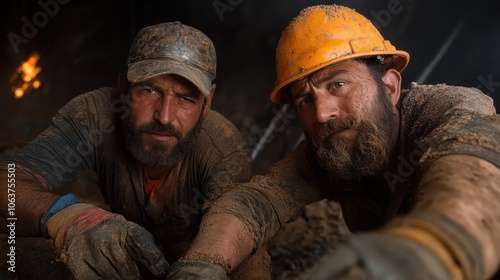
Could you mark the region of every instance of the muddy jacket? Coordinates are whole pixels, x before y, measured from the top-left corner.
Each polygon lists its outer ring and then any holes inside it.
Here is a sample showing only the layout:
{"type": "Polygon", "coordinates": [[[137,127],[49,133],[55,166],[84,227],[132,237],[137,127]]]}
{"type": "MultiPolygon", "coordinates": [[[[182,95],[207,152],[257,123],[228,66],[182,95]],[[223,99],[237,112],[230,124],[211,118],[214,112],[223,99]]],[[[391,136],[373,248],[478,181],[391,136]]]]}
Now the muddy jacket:
{"type": "Polygon", "coordinates": [[[204,120],[200,131],[191,149],[182,161],[174,169],[173,185],[161,186],[166,189],[155,196],[145,197],[143,186],[143,167],[125,150],[120,121],[129,113],[127,105],[118,101],[118,90],[110,88],[104,88],[75,97],[54,116],[51,126],[16,154],[11,160],[21,169],[38,174],[40,185],[53,190],[66,181],[71,180],[79,171],[92,170],[96,172],[102,194],[113,212],[122,214],[125,218],[147,228],[154,236],[158,243],[163,245],[168,256],[168,251],[177,251],[174,257],[178,257],[197,233],[201,214],[223,192],[234,185],[230,182],[247,181],[251,174],[251,161],[243,140],[234,125],[215,111],[210,111],[204,120]],[[162,194],[174,193],[170,203],[157,203],[166,200],[162,194]]]}
{"type": "Polygon", "coordinates": [[[384,179],[364,178],[358,185],[334,185],[329,182],[326,174],[322,174],[307,139],[287,158],[274,165],[266,176],[256,176],[239,191],[232,191],[210,210],[216,213],[232,213],[246,223],[258,244],[266,241],[283,225],[300,212],[304,205],[326,198],[340,202],[346,223],[351,231],[370,230],[375,229],[397,214],[410,211],[419,178],[431,163],[444,155],[461,154],[476,156],[486,160],[500,167],[500,115],[495,114],[495,109],[491,99],[476,89],[442,85],[430,86],[412,84],[411,89],[403,91],[399,106],[401,120],[397,156],[397,161],[384,174],[384,179]],[[240,211],[249,208],[253,211],[240,211]]]}

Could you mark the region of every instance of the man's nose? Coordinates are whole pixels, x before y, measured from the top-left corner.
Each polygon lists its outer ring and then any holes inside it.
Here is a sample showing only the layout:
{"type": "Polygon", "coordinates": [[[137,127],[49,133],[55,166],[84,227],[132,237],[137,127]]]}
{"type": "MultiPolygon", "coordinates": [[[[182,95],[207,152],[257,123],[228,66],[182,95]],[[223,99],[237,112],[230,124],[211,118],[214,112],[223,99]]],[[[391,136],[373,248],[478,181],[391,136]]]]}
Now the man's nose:
{"type": "Polygon", "coordinates": [[[155,110],[154,119],[160,123],[164,125],[171,123],[175,118],[176,108],[175,100],[170,96],[166,95],[163,95],[160,99],[156,101],[155,106],[155,110]]]}
{"type": "Polygon", "coordinates": [[[337,98],[329,95],[328,93],[321,93],[319,92],[315,94],[315,98],[316,118],[319,123],[325,123],[331,119],[337,118],[339,114],[339,106],[337,98]]]}

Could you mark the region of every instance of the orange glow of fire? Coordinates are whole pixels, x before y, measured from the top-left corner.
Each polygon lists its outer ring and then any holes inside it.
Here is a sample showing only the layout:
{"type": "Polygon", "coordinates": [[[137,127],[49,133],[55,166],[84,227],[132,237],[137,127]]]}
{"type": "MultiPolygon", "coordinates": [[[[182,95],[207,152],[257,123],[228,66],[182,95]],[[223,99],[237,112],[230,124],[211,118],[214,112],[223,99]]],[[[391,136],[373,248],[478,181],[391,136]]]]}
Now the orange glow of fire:
{"type": "Polygon", "coordinates": [[[36,77],[42,69],[42,68],[36,65],[40,57],[40,55],[35,51],[26,61],[22,62],[13,78],[14,81],[18,81],[16,86],[12,88],[15,98],[22,98],[25,94],[25,93],[31,89],[37,89],[41,86],[41,82],[36,77]]]}

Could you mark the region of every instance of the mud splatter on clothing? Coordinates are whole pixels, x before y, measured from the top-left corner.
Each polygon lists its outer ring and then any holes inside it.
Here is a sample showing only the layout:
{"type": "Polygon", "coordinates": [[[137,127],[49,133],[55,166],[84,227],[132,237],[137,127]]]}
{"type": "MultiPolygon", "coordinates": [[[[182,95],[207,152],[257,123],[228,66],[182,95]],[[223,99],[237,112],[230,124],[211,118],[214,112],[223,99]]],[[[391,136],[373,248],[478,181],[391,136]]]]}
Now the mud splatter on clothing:
{"type": "MultiPolygon", "coordinates": [[[[158,244],[163,247],[167,260],[172,261],[184,254],[197,232],[202,214],[223,193],[234,187],[235,182],[249,181],[251,173],[251,159],[243,140],[235,126],[217,112],[211,110],[204,120],[200,131],[190,151],[173,171],[178,172],[172,203],[167,203],[154,199],[146,199],[143,186],[143,167],[125,149],[120,120],[130,113],[128,107],[118,99],[118,90],[111,88],[103,88],[76,97],[58,111],[53,118],[51,126],[18,152],[11,160],[25,167],[35,174],[39,174],[46,181],[47,189],[52,190],[58,188],[63,182],[71,180],[77,173],[86,170],[96,171],[102,194],[113,212],[122,214],[127,220],[135,222],[149,230],[158,244]]],[[[16,182],[20,187],[24,182],[16,182]]]]}
{"type": "Polygon", "coordinates": [[[396,214],[408,212],[412,206],[419,178],[434,161],[446,155],[457,154],[472,155],[486,160],[500,167],[500,115],[496,114],[492,99],[476,89],[443,85],[418,85],[413,83],[409,89],[403,91],[399,106],[401,116],[397,160],[384,174],[385,180],[375,181],[367,178],[355,185],[332,185],[328,180],[326,174],[322,174],[307,140],[300,144],[290,156],[274,165],[266,176],[258,176],[225,195],[210,211],[216,213],[228,213],[236,216],[246,223],[257,244],[262,244],[270,238],[286,223],[299,213],[305,205],[326,198],[339,202],[347,225],[352,232],[376,229],[396,214]],[[391,195],[390,201],[383,203],[375,197],[380,195],[379,190],[391,195]]]}

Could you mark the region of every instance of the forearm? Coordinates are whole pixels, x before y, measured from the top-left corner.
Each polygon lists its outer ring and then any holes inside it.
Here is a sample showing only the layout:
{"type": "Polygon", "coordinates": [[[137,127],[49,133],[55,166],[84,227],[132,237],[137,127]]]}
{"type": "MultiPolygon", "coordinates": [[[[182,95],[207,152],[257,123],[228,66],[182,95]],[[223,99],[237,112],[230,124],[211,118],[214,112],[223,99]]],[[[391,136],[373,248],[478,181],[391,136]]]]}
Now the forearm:
{"type": "MultiPolygon", "coordinates": [[[[15,194],[15,199],[14,203],[15,207],[12,207],[14,211],[9,213],[8,187],[1,188],[2,190],[0,205],[1,211],[1,231],[6,230],[7,217],[16,217],[16,234],[20,236],[40,236],[40,220],[42,215],[52,206],[59,196],[49,191],[48,187],[35,178],[33,174],[28,174],[22,165],[16,165],[15,178],[14,186],[10,190],[11,194],[15,194]]],[[[6,184],[8,173],[5,169],[5,164],[0,165],[0,176],[6,184]]]]}
{"type": "Polygon", "coordinates": [[[232,190],[223,194],[220,199],[213,203],[203,216],[200,230],[186,257],[190,259],[219,263],[227,272],[231,271],[256,249],[272,238],[277,231],[294,216],[298,214],[305,205],[322,199],[323,197],[316,183],[313,170],[302,157],[303,144],[300,150],[296,150],[292,156],[279,162],[272,167],[266,176],[255,176],[247,183],[239,184],[232,190]]]}
{"type": "Polygon", "coordinates": [[[204,216],[199,232],[196,238],[184,258],[190,260],[196,260],[214,263],[221,265],[228,273],[232,272],[244,259],[250,255],[255,246],[252,236],[244,223],[235,216],[230,214],[220,213],[213,214],[204,216]]]}
{"type": "MultiPolygon", "coordinates": [[[[273,206],[269,202],[267,198],[259,191],[252,188],[241,187],[226,193],[213,205],[204,213],[198,234],[185,257],[185,259],[214,263],[221,265],[227,273],[231,272],[258,247],[267,239],[271,237],[280,228],[281,224],[273,206]]],[[[254,178],[254,182],[260,178],[254,178]]]]}
{"type": "Polygon", "coordinates": [[[272,188],[273,184],[267,186],[263,177],[255,178],[251,181],[255,184],[261,185],[261,189],[247,188],[240,188],[227,193],[208,210],[203,216],[199,232],[185,258],[192,260],[206,261],[219,264],[229,273],[234,269],[257,248],[263,244],[273,236],[289,218],[300,211],[304,206],[301,201],[289,199],[285,200],[276,197],[270,192],[261,192],[263,188],[272,188]]]}
{"type": "Polygon", "coordinates": [[[485,277],[491,277],[498,267],[500,259],[500,234],[500,209],[497,202],[500,198],[500,169],[489,162],[476,157],[464,155],[449,155],[437,160],[426,170],[421,179],[415,205],[414,212],[429,212],[443,215],[451,219],[458,224],[478,241],[484,262],[483,269],[485,277]]]}

